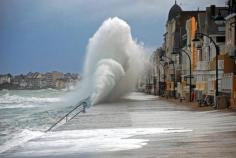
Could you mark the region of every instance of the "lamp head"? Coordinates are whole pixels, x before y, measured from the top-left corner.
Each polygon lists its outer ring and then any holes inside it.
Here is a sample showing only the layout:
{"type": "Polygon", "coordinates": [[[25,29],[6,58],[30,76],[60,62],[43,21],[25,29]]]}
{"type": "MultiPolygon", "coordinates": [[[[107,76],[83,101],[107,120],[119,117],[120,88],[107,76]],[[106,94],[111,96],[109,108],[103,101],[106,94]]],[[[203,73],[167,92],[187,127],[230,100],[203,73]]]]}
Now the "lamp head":
{"type": "Polygon", "coordinates": [[[222,16],[220,10],[218,14],[214,19],[215,24],[219,25],[223,25],[225,22],[225,18],[222,16]]]}

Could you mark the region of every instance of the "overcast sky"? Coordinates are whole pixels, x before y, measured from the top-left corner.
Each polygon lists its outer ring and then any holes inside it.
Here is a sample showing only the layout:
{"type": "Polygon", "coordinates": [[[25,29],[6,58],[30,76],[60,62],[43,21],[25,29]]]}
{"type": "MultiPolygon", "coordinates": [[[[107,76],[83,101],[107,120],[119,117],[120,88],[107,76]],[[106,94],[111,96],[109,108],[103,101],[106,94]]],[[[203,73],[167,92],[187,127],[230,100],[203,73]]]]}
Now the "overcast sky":
{"type": "MultiPolygon", "coordinates": [[[[9,73],[18,74],[33,71],[45,72],[55,70],[66,72],[77,72],[81,73],[87,44],[88,40],[96,31],[103,21],[109,17],[117,16],[127,21],[131,27],[132,34],[134,38],[143,43],[146,48],[154,49],[162,45],[163,39],[163,35],[165,31],[165,25],[169,10],[174,3],[174,0],[0,0],[0,73],[9,73]]],[[[213,4],[224,7],[226,0],[180,0],[176,2],[181,6],[183,10],[204,10],[206,6],[213,4]]]]}

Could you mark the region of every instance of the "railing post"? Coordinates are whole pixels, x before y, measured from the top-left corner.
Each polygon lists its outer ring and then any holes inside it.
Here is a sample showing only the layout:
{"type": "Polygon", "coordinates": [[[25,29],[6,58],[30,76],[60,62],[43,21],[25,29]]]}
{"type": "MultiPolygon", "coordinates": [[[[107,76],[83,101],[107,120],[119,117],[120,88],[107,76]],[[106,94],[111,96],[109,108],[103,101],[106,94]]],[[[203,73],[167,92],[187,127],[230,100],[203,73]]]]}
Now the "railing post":
{"type": "Polygon", "coordinates": [[[82,101],[78,103],[76,107],[65,115],[55,123],[47,130],[45,132],[51,131],[57,124],[64,120],[66,120],[66,123],[72,119],[80,113],[82,112],[85,113],[86,111],[86,107],[88,106],[89,108],[89,103],[85,100],[86,101],[82,101]],[[69,117],[70,114],[78,108],[80,108],[80,111],[73,116],[71,117],[69,117]],[[81,108],[82,105],[82,110],[81,108]]]}
{"type": "Polygon", "coordinates": [[[86,104],[83,104],[83,113],[86,113],[86,104]]]}

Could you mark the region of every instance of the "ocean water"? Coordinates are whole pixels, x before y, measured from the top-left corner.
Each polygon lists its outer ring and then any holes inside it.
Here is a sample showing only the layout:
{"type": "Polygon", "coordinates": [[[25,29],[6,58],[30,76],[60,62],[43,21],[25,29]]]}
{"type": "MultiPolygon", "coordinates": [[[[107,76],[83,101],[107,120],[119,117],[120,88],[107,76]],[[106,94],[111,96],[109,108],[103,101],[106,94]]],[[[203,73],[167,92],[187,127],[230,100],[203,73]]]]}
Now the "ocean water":
{"type": "Polygon", "coordinates": [[[11,148],[43,134],[46,129],[47,129],[67,112],[72,108],[71,105],[67,105],[66,102],[62,97],[66,95],[67,91],[48,89],[42,90],[1,90],[0,93],[0,153],[1,153],[11,148]]]}

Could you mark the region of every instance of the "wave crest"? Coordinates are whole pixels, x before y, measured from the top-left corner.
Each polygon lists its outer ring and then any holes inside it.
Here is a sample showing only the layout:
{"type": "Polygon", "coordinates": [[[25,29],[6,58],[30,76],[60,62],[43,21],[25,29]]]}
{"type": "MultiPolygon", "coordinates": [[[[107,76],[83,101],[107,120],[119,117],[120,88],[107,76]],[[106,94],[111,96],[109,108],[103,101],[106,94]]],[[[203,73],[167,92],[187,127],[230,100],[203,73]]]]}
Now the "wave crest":
{"type": "Polygon", "coordinates": [[[123,20],[122,20],[117,17],[113,18],[110,18],[105,21],[90,40],[87,47],[87,51],[84,72],[84,77],[87,93],[88,94],[92,95],[92,100],[93,104],[95,104],[104,101],[108,101],[117,99],[129,92],[134,90],[139,77],[142,73],[144,69],[144,63],[145,59],[143,47],[135,42],[132,38],[130,26],[123,20]]]}
{"type": "Polygon", "coordinates": [[[0,97],[0,104],[14,104],[29,103],[44,103],[59,102],[60,100],[60,98],[50,98],[34,97],[24,97],[16,95],[11,95],[8,93],[5,94],[1,96],[0,97]]]}

